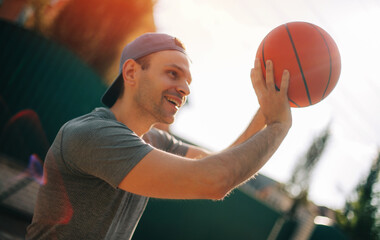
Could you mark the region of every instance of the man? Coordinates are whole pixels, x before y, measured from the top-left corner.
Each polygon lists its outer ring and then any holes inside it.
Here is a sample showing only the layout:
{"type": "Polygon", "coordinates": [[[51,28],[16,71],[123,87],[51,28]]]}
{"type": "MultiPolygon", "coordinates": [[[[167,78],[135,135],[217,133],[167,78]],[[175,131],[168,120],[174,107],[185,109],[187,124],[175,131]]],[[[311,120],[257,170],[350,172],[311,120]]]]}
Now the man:
{"type": "Polygon", "coordinates": [[[251,73],[251,79],[261,107],[246,130],[228,149],[219,153],[211,154],[199,148],[182,144],[167,134],[151,128],[157,122],[168,124],[173,122],[176,113],[190,93],[191,75],[189,69],[189,61],[184,48],[177,39],[165,34],[149,33],[141,36],[126,46],[122,53],[120,64],[120,74],[104,95],[102,101],[109,108],[98,108],[91,113],[68,122],[60,130],[46,157],[44,171],[46,184],[41,186],[32,223],[28,228],[27,239],[130,239],[144,210],[149,197],[173,199],[223,199],[232,189],[252,177],[266,162],[279,146],[291,126],[291,115],[287,95],[289,73],[285,70],[280,91],[276,91],[273,76],[273,64],[268,60],[265,80],[261,71],[260,63],[257,59],[251,73]]]}

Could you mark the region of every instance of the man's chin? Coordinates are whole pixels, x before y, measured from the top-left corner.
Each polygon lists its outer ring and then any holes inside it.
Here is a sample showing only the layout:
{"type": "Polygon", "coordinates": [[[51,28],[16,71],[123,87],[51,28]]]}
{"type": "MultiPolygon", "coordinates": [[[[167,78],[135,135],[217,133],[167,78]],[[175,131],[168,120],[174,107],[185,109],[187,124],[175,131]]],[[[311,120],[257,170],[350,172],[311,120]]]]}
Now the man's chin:
{"type": "Polygon", "coordinates": [[[173,117],[169,118],[171,119],[166,119],[168,120],[164,122],[164,123],[169,125],[174,123],[175,119],[174,115],[173,117]]]}
{"type": "Polygon", "coordinates": [[[171,116],[161,117],[161,119],[156,123],[159,124],[164,124],[169,125],[173,123],[174,123],[175,119],[175,116],[173,115],[171,116]]]}

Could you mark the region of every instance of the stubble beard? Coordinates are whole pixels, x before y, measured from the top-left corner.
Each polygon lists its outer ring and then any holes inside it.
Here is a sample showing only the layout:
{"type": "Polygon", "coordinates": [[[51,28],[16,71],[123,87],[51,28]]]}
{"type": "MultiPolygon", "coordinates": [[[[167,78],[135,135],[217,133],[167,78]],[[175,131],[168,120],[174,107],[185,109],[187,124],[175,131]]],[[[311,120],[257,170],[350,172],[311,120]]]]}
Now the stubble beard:
{"type": "Polygon", "coordinates": [[[135,97],[135,104],[136,102],[138,108],[142,110],[139,112],[141,120],[146,120],[154,122],[152,123],[156,123],[158,122],[166,124],[170,124],[174,122],[174,116],[167,116],[167,112],[166,114],[163,106],[164,106],[166,100],[165,99],[162,93],[159,101],[158,101],[152,96],[151,92],[148,87],[141,86],[138,92],[135,97]]]}

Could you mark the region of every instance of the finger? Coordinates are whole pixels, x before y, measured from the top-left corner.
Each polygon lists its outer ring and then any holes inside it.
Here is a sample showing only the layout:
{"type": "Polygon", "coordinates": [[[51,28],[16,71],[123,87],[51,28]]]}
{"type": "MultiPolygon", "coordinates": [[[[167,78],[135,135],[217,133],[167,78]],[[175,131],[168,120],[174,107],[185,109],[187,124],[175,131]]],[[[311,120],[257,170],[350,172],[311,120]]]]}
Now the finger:
{"type": "Polygon", "coordinates": [[[257,70],[256,68],[252,68],[251,71],[251,77],[252,85],[257,96],[259,96],[259,95],[261,91],[259,89],[263,88],[258,85],[260,85],[257,80],[258,79],[256,75],[257,75],[257,70]]]}
{"type": "Polygon", "coordinates": [[[267,60],[266,65],[266,85],[268,90],[273,90],[275,89],[274,84],[274,79],[273,68],[273,64],[271,60],[267,60]]]}
{"type": "Polygon", "coordinates": [[[287,94],[289,86],[290,74],[288,70],[284,70],[283,72],[281,84],[280,89],[280,91],[285,93],[287,94]]]}
{"type": "Polygon", "coordinates": [[[260,68],[259,69],[262,74],[261,67],[261,63],[259,58],[256,58],[254,63],[254,67],[256,68],[260,68]]]}
{"type": "Polygon", "coordinates": [[[263,91],[265,88],[264,78],[263,75],[261,67],[261,64],[259,59],[256,59],[255,61],[255,65],[254,69],[251,70],[251,77],[252,83],[256,93],[263,91]]]}

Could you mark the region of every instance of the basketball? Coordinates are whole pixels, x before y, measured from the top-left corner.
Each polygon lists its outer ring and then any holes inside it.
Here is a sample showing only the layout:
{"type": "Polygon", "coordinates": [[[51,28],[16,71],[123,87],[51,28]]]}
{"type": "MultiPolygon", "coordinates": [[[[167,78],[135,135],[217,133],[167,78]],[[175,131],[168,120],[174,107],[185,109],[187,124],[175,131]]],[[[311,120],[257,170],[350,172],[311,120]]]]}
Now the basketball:
{"type": "Polygon", "coordinates": [[[318,26],[305,22],[289,22],[275,28],[265,36],[258,48],[256,57],[260,59],[264,76],[265,76],[266,60],[272,60],[274,69],[275,82],[277,91],[280,87],[282,74],[284,69],[290,70],[290,79],[288,93],[289,102],[291,107],[306,107],[318,103],[328,96],[333,90],[337,83],[340,75],[341,67],[340,53],[336,44],[331,36],[324,30],[318,26]]]}

